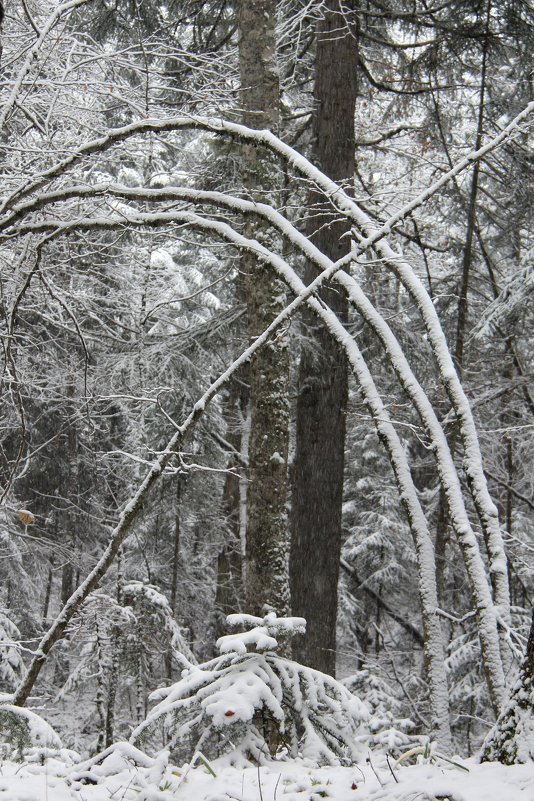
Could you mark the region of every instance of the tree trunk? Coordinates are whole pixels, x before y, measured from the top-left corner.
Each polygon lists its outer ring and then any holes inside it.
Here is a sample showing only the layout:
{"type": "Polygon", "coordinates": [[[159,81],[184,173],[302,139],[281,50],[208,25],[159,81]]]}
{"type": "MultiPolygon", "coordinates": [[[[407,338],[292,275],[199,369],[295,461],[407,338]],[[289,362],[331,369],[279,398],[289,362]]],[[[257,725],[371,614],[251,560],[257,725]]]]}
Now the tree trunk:
{"type": "Polygon", "coordinates": [[[170,606],[173,618],[175,618],[176,613],[178,586],[178,577],[180,557],[180,545],[181,533],[180,514],[181,500],[182,480],[180,474],[176,478],[175,499],[174,522],[173,562],[172,563],[172,575],[170,593],[170,606]]]}
{"type": "Polygon", "coordinates": [[[105,736],[106,715],[105,710],[105,690],[104,686],[105,678],[104,679],[105,669],[102,651],[103,651],[99,622],[96,622],[97,658],[97,687],[95,699],[96,709],[99,722],[97,745],[97,752],[104,748],[105,736]]]}
{"type": "MultiPolygon", "coordinates": [[[[335,673],[337,594],[341,540],[346,403],[348,374],[346,356],[322,325],[318,325],[310,311],[303,315],[309,343],[303,349],[299,373],[296,432],[296,451],[293,471],[290,569],[293,612],[308,619],[306,639],[292,644],[297,660],[331,674],[335,673]]],[[[357,48],[355,33],[336,0],[328,0],[324,18],[318,24],[314,99],[312,159],[331,179],[351,182],[354,172],[354,116],[356,92],[357,48]]],[[[350,251],[349,223],[335,215],[321,193],[311,193],[308,233],[319,249],[334,261],[350,251]]],[[[345,294],[330,288],[323,290],[322,297],[343,322],[348,312],[345,294]]],[[[312,280],[316,271],[308,264],[306,280],[312,280]]]]}
{"type": "MultiPolygon", "coordinates": [[[[181,529],[180,515],[182,486],[182,478],[179,473],[175,479],[176,484],[175,488],[174,509],[174,533],[171,584],[170,591],[170,599],[169,604],[173,620],[176,620],[176,612],[178,592],[178,581],[180,562],[180,551],[181,529]]],[[[172,646],[169,646],[165,656],[167,678],[172,680],[173,662],[173,657],[172,646]]]]}
{"type": "Polygon", "coordinates": [[[54,557],[53,554],[50,558],[49,563],[48,576],[46,586],[44,602],[43,607],[43,613],[42,617],[43,621],[43,625],[46,625],[47,621],[50,603],[52,589],[53,579],[54,557]]]}
{"type": "Polygon", "coordinates": [[[225,521],[223,546],[218,556],[217,565],[217,578],[214,617],[214,642],[226,632],[226,617],[230,614],[243,611],[243,583],[242,578],[243,564],[241,546],[241,504],[242,464],[247,461],[239,458],[237,454],[243,455],[243,439],[244,435],[243,424],[244,411],[248,403],[248,391],[244,391],[244,382],[234,379],[229,384],[228,393],[223,406],[223,412],[226,419],[226,441],[234,448],[234,453],[229,460],[228,467],[234,472],[228,472],[225,477],[222,502],[222,509],[225,521]]]}
{"type": "MultiPolygon", "coordinates": [[[[287,337],[279,335],[256,354],[250,366],[251,431],[249,444],[245,584],[246,611],[260,615],[266,607],[272,607],[282,616],[289,612],[287,509],[287,460],[289,417],[288,385],[289,379],[289,358],[287,337]]],[[[251,127],[277,129],[279,116],[279,85],[276,61],[275,25],[277,3],[272,0],[241,0],[239,21],[239,58],[243,122],[251,127]]],[[[250,254],[242,256],[241,266],[245,279],[249,336],[251,340],[258,336],[285,306],[285,293],[281,284],[263,264],[250,254]]],[[[261,155],[256,147],[247,144],[242,149],[244,187],[254,199],[261,200],[267,186],[272,183],[271,162],[261,155]]],[[[261,231],[256,223],[248,222],[244,233],[261,237],[261,231]]]]}
{"type": "MultiPolygon", "coordinates": [[[[476,214],[478,195],[478,187],[481,161],[477,161],[474,166],[472,175],[468,208],[466,234],[462,262],[462,271],[458,302],[456,339],[455,348],[455,360],[460,376],[462,375],[464,359],[464,347],[467,324],[468,310],[468,295],[471,269],[473,258],[473,240],[476,227],[476,214]]],[[[486,84],[487,61],[489,42],[489,32],[491,5],[489,0],[486,10],[486,28],[482,51],[481,77],[475,149],[479,149],[482,143],[486,84]]]]}
{"type": "Polygon", "coordinates": [[[111,668],[108,681],[108,699],[105,724],[105,748],[109,747],[114,742],[115,728],[115,711],[117,691],[119,680],[120,665],[119,646],[119,634],[115,632],[112,639],[112,650],[113,648],[111,668]]]}
{"type": "Polygon", "coordinates": [[[534,761],[534,611],[524,660],[519,677],[510,698],[498,720],[486,739],[482,752],[482,761],[497,761],[509,765],[534,761]]]}
{"type": "Polygon", "coordinates": [[[2,47],[1,30],[4,17],[4,6],[2,0],[0,0],[0,62],[1,64],[2,51],[2,47]]]}

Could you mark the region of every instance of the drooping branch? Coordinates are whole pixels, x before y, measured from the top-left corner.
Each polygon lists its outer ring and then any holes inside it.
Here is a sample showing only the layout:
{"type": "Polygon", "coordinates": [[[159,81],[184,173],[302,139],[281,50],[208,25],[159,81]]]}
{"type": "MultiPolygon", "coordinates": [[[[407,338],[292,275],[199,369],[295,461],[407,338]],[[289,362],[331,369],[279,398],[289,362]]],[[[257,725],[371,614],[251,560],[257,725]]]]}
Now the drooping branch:
{"type": "MultiPolygon", "coordinates": [[[[382,343],[401,385],[417,410],[429,436],[437,462],[438,470],[451,513],[451,520],[464,557],[478,613],[482,647],[492,702],[497,713],[504,698],[505,686],[502,664],[495,650],[497,631],[497,616],[493,606],[485,569],[476,538],[467,513],[459,480],[443,429],[427,396],[417,380],[398,341],[386,322],[372,305],[355,280],[343,270],[334,271],[334,264],[270,205],[252,202],[220,193],[178,188],[174,190],[146,190],[111,187],[111,194],[141,200],[175,200],[179,198],[193,202],[202,202],[220,206],[235,211],[263,216],[284,235],[310,260],[322,271],[321,276],[332,275],[345,289],[351,301],[382,343]]],[[[249,240],[236,240],[229,226],[194,215],[187,211],[135,213],[128,217],[90,218],[63,223],[58,220],[39,223],[39,231],[45,225],[47,231],[61,225],[63,231],[138,224],[159,225],[174,222],[189,224],[201,229],[218,233],[234,243],[251,247],[249,240]]],[[[355,245],[352,256],[356,259],[363,245],[355,245]]],[[[96,192],[104,191],[97,187],[96,192]]]]}
{"type": "MultiPolygon", "coordinates": [[[[13,695],[13,704],[21,706],[25,704],[53,646],[64,637],[68,625],[84,601],[97,586],[109,569],[150,493],[179,449],[185,437],[202,416],[207,406],[236,371],[251,358],[255,352],[267,342],[272,333],[290,317],[300,305],[312,295],[320,281],[317,280],[292,301],[235,361],[208,388],[203,395],[195,404],[185,421],[178,427],[166,446],[150,468],[135,493],[120,514],[118,523],[110,534],[108,545],[93,569],[71,596],[51,626],[40,641],[27,672],[13,695]]],[[[335,265],[333,271],[340,266],[335,265]]]]}
{"type": "MultiPolygon", "coordinates": [[[[21,199],[30,195],[57,178],[64,175],[89,156],[102,153],[134,136],[146,133],[167,133],[182,130],[201,130],[215,134],[225,134],[241,140],[255,142],[278,154],[297,171],[315,183],[324,190],[332,203],[364,226],[373,222],[344,191],[340,186],[326,176],[303,156],[268,130],[255,130],[242,125],[215,118],[191,117],[141,120],[107,132],[104,136],[88,142],[63,159],[45,170],[33,180],[29,180],[0,203],[0,214],[11,207],[21,199]]],[[[525,121],[534,110],[533,100],[498,135],[479,149],[469,153],[439,179],[393,215],[387,229],[380,232],[379,238],[387,236],[396,224],[422,205],[453,178],[500,145],[520,129],[520,124],[525,121]]],[[[11,223],[9,217],[0,223],[0,227],[11,223]]]]}
{"type": "MultiPolygon", "coordinates": [[[[448,180],[510,136],[534,108],[532,102],[497,138],[466,158],[381,227],[371,220],[341,189],[301,156],[267,131],[255,131],[230,123],[192,119],[145,121],[124,127],[86,145],[21,188],[4,201],[2,209],[7,208],[64,173],[87,156],[105,150],[130,136],[150,130],[161,131],[194,128],[226,133],[263,144],[282,155],[300,172],[326,191],[332,201],[346,213],[368,235],[358,243],[362,250],[374,244],[385,260],[397,273],[418,304],[427,328],[440,371],[463,427],[467,472],[481,519],[491,522],[494,508],[488,493],[482,469],[480,453],[470,409],[454,369],[442,330],[433,305],[410,265],[382,240],[396,222],[419,206],[448,180]]],[[[118,526],[114,530],[109,545],[95,569],[68,602],[54,625],[41,642],[40,649],[16,695],[19,704],[26,699],[52,646],[63,636],[66,627],[76,610],[105,573],[139,511],[142,501],[170,460],[179,440],[177,431],[177,439],[169,444],[171,452],[164,451],[147,476],[133,499],[121,516],[118,526]]],[[[320,284],[335,274],[348,260],[344,259],[324,272],[277,317],[266,333],[266,337],[302,303],[309,298],[320,284]]],[[[500,531],[497,538],[490,539],[492,572],[501,576],[505,573],[504,550],[499,551],[500,531]]],[[[47,224],[31,223],[12,229],[11,235],[40,230],[52,230],[47,224]]],[[[72,230],[73,224],[54,222],[53,228],[58,234],[72,230]]],[[[144,224],[143,215],[138,213],[131,224],[144,224]]],[[[103,218],[90,227],[106,227],[107,219],[103,218]]],[[[7,215],[2,224],[7,226],[14,222],[14,216],[7,215]]],[[[208,399],[204,401],[192,415],[201,414],[208,399]]],[[[265,340],[259,337],[253,347],[259,347],[265,340]]],[[[232,366],[231,373],[242,363],[238,360],[232,366]]],[[[501,604],[503,616],[507,614],[506,604],[501,604]]],[[[501,582],[500,597],[505,600],[501,582]]],[[[487,628],[485,635],[491,637],[491,632],[487,628]]],[[[169,222],[162,218],[160,225],[169,222]]],[[[213,382],[218,388],[223,383],[213,382]]]]}
{"type": "MultiPolygon", "coordinates": [[[[433,546],[425,516],[420,504],[403,447],[366,364],[355,342],[332,311],[311,295],[330,272],[333,276],[341,264],[331,264],[307,288],[284,260],[254,240],[247,239],[225,223],[201,217],[190,212],[185,211],[149,215],[145,213],[130,217],[77,220],[77,230],[87,230],[91,228],[169,222],[173,220],[216,235],[241,248],[252,252],[273,268],[297,297],[286,311],[306,300],[347,354],[350,364],[376,426],[379,437],[385,446],[390,458],[402,502],[412,531],[419,568],[419,587],[425,635],[425,653],[431,689],[432,725],[442,748],[450,750],[450,732],[448,718],[448,700],[441,627],[435,611],[438,607],[433,546]]],[[[486,624],[481,634],[482,649],[488,668],[488,678],[492,698],[499,681],[495,659],[498,655],[498,642],[495,636],[492,650],[491,627],[486,624]]],[[[488,589],[486,604],[490,616],[492,607],[488,589]]]]}
{"type": "MultiPolygon", "coordinates": [[[[440,375],[458,419],[464,451],[464,468],[475,506],[482,525],[487,545],[496,602],[503,620],[508,626],[510,618],[510,603],[505,551],[501,535],[497,509],[491,498],[484,473],[481,452],[471,409],[455,368],[451,354],[434,305],[416,273],[404,257],[393,250],[384,237],[393,229],[394,225],[422,204],[448,181],[496,147],[517,130],[520,124],[534,109],[533,101],[494,139],[469,154],[430,187],[396,213],[382,227],[373,221],[342,189],[302,156],[269,131],[257,131],[232,123],[194,118],[141,122],[112,131],[106,136],[87,144],[69,157],[43,173],[41,177],[21,189],[5,201],[1,209],[45,185],[50,180],[62,174],[88,155],[105,150],[137,133],[152,130],[161,132],[180,129],[195,128],[226,133],[248,141],[253,140],[280,154],[299,172],[312,181],[325,192],[335,206],[353,220],[357,227],[357,236],[361,250],[374,246],[388,267],[393,270],[414,300],[422,318],[440,375]],[[360,230],[366,234],[365,238],[361,238],[360,230]]],[[[503,631],[502,649],[503,657],[507,661],[508,645],[503,631]]],[[[8,215],[3,224],[9,225],[12,218],[8,215]]],[[[31,226],[28,230],[39,230],[39,226],[31,226]]]]}
{"type": "MultiPolygon", "coordinates": [[[[463,553],[479,618],[479,628],[482,633],[483,649],[493,705],[496,713],[504,697],[504,676],[502,667],[491,643],[497,635],[497,616],[492,603],[484,565],[475,535],[467,513],[459,479],[444,431],[427,396],[414,374],[398,341],[385,320],[375,309],[354,278],[341,269],[333,274],[331,260],[322,253],[282,215],[267,204],[255,203],[216,192],[207,192],[185,188],[159,190],[153,189],[131,189],[111,185],[109,194],[127,199],[146,200],[187,200],[194,203],[204,203],[226,208],[235,212],[260,215],[285,236],[324,274],[332,275],[345,289],[352,303],[379,339],[389,358],[400,384],[416,408],[432,444],[432,449],[437,461],[438,471],[450,511],[452,524],[463,553]]],[[[190,223],[208,230],[215,230],[217,223],[184,212],[171,212],[133,213],[130,217],[110,218],[105,222],[99,218],[73,221],[70,225],[79,230],[92,227],[132,224],[168,224],[172,221],[190,223]]],[[[354,245],[353,258],[357,259],[364,245],[354,245]]],[[[51,229],[61,221],[57,220],[39,223],[51,229]]],[[[97,195],[105,191],[105,187],[95,187],[94,191],[97,195]]],[[[91,187],[83,190],[85,196],[91,193],[91,187]]],[[[229,228],[219,229],[228,232],[229,228]]]]}

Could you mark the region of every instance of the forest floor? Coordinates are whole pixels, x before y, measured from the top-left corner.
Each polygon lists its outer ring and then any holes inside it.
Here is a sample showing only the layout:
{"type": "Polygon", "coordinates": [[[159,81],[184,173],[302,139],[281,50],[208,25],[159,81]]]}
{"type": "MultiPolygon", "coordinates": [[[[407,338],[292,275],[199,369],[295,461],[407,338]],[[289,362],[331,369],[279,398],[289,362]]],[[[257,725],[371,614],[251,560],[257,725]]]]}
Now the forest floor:
{"type": "Polygon", "coordinates": [[[112,748],[108,756],[98,764],[88,762],[68,765],[70,758],[49,757],[44,763],[0,761],[0,801],[139,801],[320,801],[325,798],[334,801],[534,801],[534,763],[509,767],[496,763],[477,764],[473,759],[464,761],[467,771],[430,763],[398,767],[393,773],[383,756],[372,756],[372,762],[358,767],[332,767],[314,768],[304,760],[279,762],[275,761],[260,767],[234,768],[223,758],[210,763],[212,774],[205,766],[196,766],[188,770],[165,764],[160,760],[145,759],[143,767],[124,743],[122,748],[112,748]]]}

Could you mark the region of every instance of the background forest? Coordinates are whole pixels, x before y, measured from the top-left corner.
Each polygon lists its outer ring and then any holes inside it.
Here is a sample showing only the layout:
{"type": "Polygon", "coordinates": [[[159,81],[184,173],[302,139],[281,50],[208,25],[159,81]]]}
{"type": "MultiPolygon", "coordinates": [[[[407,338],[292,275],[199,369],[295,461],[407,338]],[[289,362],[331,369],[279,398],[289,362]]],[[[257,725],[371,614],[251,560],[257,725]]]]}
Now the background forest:
{"type": "Polygon", "coordinates": [[[149,693],[180,678],[184,663],[211,660],[230,613],[295,615],[306,618],[309,628],[284,646],[284,655],[337,677],[371,709],[371,742],[397,752],[431,733],[445,751],[470,753],[479,748],[510,692],[525,650],[533,605],[533,365],[531,131],[526,109],[532,94],[533,15],[527,0],[354,0],[241,0],[6,0],[1,31],[0,116],[0,284],[2,356],[0,423],[0,690],[41,713],[60,732],[65,745],[87,754],[128,736],[149,712],[149,693]],[[284,311],[317,275],[332,270],[311,301],[284,311]]]}

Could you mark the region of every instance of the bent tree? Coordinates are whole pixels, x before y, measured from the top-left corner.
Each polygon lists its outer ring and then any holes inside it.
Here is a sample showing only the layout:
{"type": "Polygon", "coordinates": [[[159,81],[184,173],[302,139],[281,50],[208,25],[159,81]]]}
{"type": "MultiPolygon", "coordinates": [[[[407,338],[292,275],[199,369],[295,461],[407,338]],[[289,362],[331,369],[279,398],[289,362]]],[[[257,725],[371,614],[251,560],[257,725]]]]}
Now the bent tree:
{"type": "Polygon", "coordinates": [[[518,132],[534,107],[532,103],[495,139],[469,155],[382,225],[373,220],[332,180],[273,133],[215,119],[191,117],[145,120],[118,128],[83,145],[13,188],[1,203],[0,247],[5,258],[17,247],[35,255],[18,296],[27,292],[42,268],[42,257],[54,242],[98,231],[144,231],[186,227],[229,243],[241,253],[250,253],[284,282],[294,297],[232,363],[213,380],[161,451],[123,509],[98,562],[72,594],[42,640],[14,696],[15,704],[25,704],[54,645],[63,637],[74,615],[108,570],[150,494],[182,451],[186,438],[224,384],[262,348],[268,347],[279,328],[306,303],[345,353],[390,461],[415,545],[433,730],[443,749],[450,749],[447,685],[443,668],[444,648],[438,614],[434,554],[428,523],[413,482],[407,455],[374,381],[372,366],[367,363],[354,338],[336,314],[317,294],[326,281],[335,280],[380,342],[398,380],[415,405],[427,432],[470,581],[488,691],[496,713],[504,702],[505,684],[503,665],[507,644],[499,632],[508,630],[509,608],[505,584],[506,559],[485,479],[473,417],[432,302],[409,262],[389,245],[386,238],[393,226],[437,192],[446,182],[518,132]],[[98,158],[132,140],[140,142],[151,133],[173,140],[180,132],[195,130],[228,136],[267,150],[285,160],[295,182],[301,177],[322,192],[337,214],[344,216],[355,232],[351,251],[334,262],[273,206],[225,193],[195,190],[185,187],[129,187],[119,183],[81,180],[98,158]],[[416,381],[408,356],[386,322],[346,269],[373,248],[413,296],[427,332],[439,378],[447,391],[459,421],[464,450],[464,462],[473,504],[487,533],[489,575],[473,529],[469,509],[440,422],[423,387],[416,381]],[[261,242],[242,229],[242,222],[253,215],[278,233],[261,242]],[[319,275],[305,286],[290,262],[303,255],[320,269],[319,275]],[[290,245],[282,251],[278,235],[290,245]]]}

